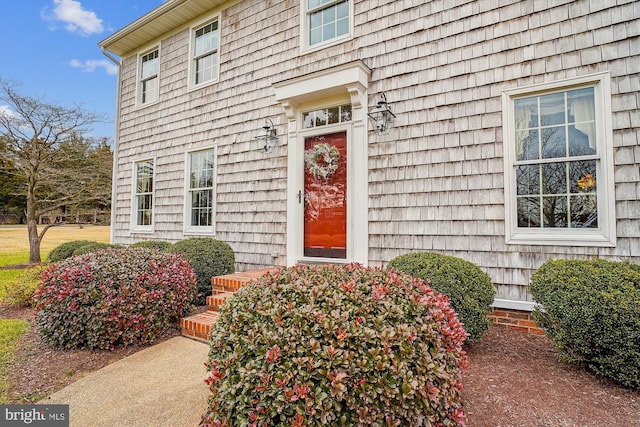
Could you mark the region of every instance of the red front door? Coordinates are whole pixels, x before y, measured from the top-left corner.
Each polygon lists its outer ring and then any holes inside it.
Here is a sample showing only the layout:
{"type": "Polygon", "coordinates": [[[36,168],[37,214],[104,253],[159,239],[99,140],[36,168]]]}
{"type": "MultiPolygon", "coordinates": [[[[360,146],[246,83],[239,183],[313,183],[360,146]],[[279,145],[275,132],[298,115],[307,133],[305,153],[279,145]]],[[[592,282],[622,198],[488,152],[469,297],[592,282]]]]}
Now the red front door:
{"type": "Polygon", "coordinates": [[[336,258],[346,259],[347,223],[347,145],[346,131],[332,134],[305,138],[304,211],[304,256],[311,257],[336,258]]]}

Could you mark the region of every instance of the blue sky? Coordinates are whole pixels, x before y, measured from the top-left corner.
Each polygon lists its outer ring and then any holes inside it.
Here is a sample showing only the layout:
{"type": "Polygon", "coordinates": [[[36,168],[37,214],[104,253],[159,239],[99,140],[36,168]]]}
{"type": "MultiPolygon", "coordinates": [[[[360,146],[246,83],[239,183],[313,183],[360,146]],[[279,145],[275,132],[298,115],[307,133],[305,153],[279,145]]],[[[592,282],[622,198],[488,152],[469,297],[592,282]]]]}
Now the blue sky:
{"type": "Polygon", "coordinates": [[[113,140],[116,86],[116,67],[102,53],[97,43],[161,4],[163,0],[14,0],[2,2],[0,17],[0,78],[14,81],[20,84],[19,90],[22,94],[41,98],[50,103],[70,107],[77,103],[83,104],[84,109],[107,116],[108,123],[95,123],[91,135],[95,137],[105,136],[113,140]]]}

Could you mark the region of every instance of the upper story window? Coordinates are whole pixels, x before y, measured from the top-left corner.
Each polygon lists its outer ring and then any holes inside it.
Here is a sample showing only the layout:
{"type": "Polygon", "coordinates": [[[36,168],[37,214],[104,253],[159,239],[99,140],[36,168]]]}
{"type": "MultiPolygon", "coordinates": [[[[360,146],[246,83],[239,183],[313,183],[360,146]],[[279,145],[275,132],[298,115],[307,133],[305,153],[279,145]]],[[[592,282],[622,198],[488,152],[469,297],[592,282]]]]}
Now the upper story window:
{"type": "Polygon", "coordinates": [[[133,223],[134,229],[143,230],[151,230],[153,223],[153,203],[154,181],[154,160],[139,161],[134,164],[135,179],[134,186],[134,199],[133,203],[134,219],[133,223]]]}
{"type": "Polygon", "coordinates": [[[507,243],[537,244],[610,245],[615,241],[613,183],[610,162],[613,150],[611,142],[609,119],[611,112],[608,103],[608,80],[603,75],[585,79],[576,79],[556,85],[547,85],[505,93],[505,151],[507,216],[507,243]]]}
{"type": "Polygon", "coordinates": [[[344,105],[319,109],[303,113],[303,128],[305,129],[351,121],[352,119],[352,111],[351,104],[346,104],[344,105]]]}
{"type": "Polygon", "coordinates": [[[191,79],[192,86],[198,86],[216,80],[218,75],[218,46],[219,42],[218,21],[216,20],[194,29],[193,34],[192,48],[191,79]]]}
{"type": "Polygon", "coordinates": [[[204,232],[213,233],[214,216],[215,184],[215,149],[210,149],[188,153],[187,160],[188,173],[186,215],[187,220],[186,229],[187,232],[204,232]]]}
{"type": "Polygon", "coordinates": [[[307,49],[322,45],[331,41],[341,39],[350,35],[353,15],[351,1],[349,0],[303,0],[304,8],[306,12],[305,21],[302,27],[305,34],[304,38],[307,49]]]}
{"type": "Polygon", "coordinates": [[[139,104],[146,104],[157,101],[159,88],[159,53],[158,48],[141,56],[140,55],[139,78],[139,104]]]}

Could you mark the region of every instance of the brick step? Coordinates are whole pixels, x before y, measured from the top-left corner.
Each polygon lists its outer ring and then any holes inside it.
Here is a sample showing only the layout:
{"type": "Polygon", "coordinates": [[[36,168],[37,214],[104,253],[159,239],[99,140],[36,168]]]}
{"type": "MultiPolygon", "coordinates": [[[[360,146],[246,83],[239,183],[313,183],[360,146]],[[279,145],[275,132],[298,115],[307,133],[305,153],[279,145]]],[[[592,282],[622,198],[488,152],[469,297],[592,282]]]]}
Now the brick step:
{"type": "Polygon", "coordinates": [[[205,342],[209,343],[210,334],[212,326],[219,317],[221,315],[217,312],[209,311],[204,312],[180,319],[180,327],[183,336],[205,342]]]}
{"type": "Polygon", "coordinates": [[[250,282],[259,278],[268,273],[274,273],[280,270],[279,268],[268,268],[264,269],[243,272],[239,272],[226,275],[212,277],[211,281],[212,283],[212,290],[213,294],[219,293],[234,292],[250,282]]]}
{"type": "Polygon", "coordinates": [[[268,273],[274,273],[280,270],[277,268],[263,269],[218,276],[212,278],[212,295],[206,298],[208,311],[180,319],[180,326],[183,336],[209,343],[210,334],[212,326],[219,317],[219,308],[224,302],[228,298],[238,289],[254,280],[259,278],[268,273]]]}
{"type": "Polygon", "coordinates": [[[234,295],[234,292],[223,292],[217,293],[206,297],[207,310],[217,312],[222,304],[226,301],[226,299],[234,295]]]}

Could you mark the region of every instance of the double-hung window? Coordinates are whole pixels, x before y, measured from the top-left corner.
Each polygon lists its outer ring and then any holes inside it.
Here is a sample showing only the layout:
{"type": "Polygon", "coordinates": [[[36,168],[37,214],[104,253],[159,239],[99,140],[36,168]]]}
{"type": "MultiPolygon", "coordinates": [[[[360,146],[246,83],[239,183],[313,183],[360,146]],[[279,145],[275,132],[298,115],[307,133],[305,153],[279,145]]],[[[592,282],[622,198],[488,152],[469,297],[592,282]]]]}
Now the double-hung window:
{"type": "Polygon", "coordinates": [[[139,77],[139,93],[138,98],[140,106],[157,101],[159,88],[159,52],[157,48],[145,54],[140,56],[139,77]]]}
{"type": "Polygon", "coordinates": [[[151,231],[153,226],[153,202],[154,180],[154,159],[139,161],[134,164],[134,196],[133,211],[134,217],[133,224],[134,230],[143,231],[151,231]]]}
{"type": "Polygon", "coordinates": [[[188,153],[187,160],[188,172],[186,214],[187,223],[186,228],[186,232],[207,233],[213,233],[214,216],[215,178],[215,149],[211,148],[205,150],[188,153]]]}
{"type": "Polygon", "coordinates": [[[505,133],[505,154],[506,224],[507,242],[523,244],[588,245],[609,246],[615,244],[615,233],[611,135],[608,73],[509,91],[503,94],[505,133]]]}
{"type": "Polygon", "coordinates": [[[338,40],[349,36],[351,32],[352,18],[352,9],[351,0],[302,0],[305,12],[305,21],[303,25],[304,39],[306,43],[306,48],[312,48],[329,42],[333,40],[338,40]]]}
{"type": "Polygon", "coordinates": [[[218,46],[219,42],[218,19],[193,29],[192,50],[191,77],[191,86],[197,86],[202,85],[216,80],[218,75],[218,46]]]}

